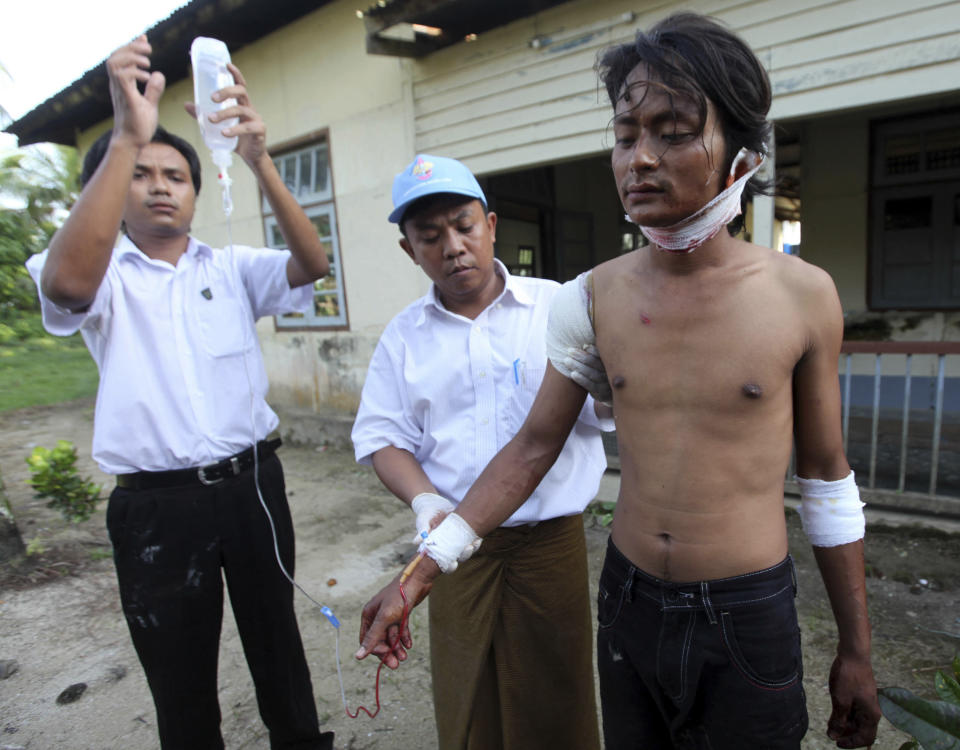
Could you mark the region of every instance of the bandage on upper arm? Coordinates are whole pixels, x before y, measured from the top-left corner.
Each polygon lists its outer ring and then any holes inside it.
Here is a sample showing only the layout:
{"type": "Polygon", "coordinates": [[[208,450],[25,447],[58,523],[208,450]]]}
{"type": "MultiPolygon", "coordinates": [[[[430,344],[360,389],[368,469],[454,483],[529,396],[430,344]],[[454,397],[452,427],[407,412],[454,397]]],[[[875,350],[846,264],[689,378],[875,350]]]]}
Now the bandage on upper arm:
{"type": "Polygon", "coordinates": [[[591,272],[586,272],[574,279],[563,284],[551,303],[546,334],[546,350],[548,358],[555,369],[567,378],[571,377],[572,371],[566,363],[569,348],[580,349],[587,345],[595,345],[596,339],[593,324],[593,281],[591,272]]]}

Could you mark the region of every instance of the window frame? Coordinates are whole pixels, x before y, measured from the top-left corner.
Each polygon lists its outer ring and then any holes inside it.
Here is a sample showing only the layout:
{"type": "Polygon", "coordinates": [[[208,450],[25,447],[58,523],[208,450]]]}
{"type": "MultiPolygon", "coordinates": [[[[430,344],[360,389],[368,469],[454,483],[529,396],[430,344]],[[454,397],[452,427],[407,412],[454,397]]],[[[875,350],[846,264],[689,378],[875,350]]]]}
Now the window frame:
{"type": "MultiPolygon", "coordinates": [[[[340,251],[339,226],[333,180],[331,145],[328,131],[323,129],[289,142],[280,144],[269,149],[269,153],[288,188],[308,217],[329,216],[330,236],[320,238],[330,243],[330,274],[314,282],[314,308],[306,313],[274,316],[274,331],[340,331],[349,329],[349,317],[346,296],[342,255],[340,251]],[[320,316],[315,313],[318,297],[337,297],[339,309],[337,316],[320,316]],[[310,191],[305,194],[299,187],[299,173],[303,164],[303,155],[313,152],[311,162],[313,170],[310,180],[310,191]],[[316,191],[318,151],[325,151],[327,172],[325,190],[316,191]],[[285,177],[286,167],[292,157],[298,175],[292,187],[285,177]],[[331,276],[335,279],[334,287],[328,286],[331,276]]],[[[265,197],[261,193],[261,214],[265,243],[268,247],[283,248],[287,246],[272,242],[277,224],[276,216],[265,197]]]]}

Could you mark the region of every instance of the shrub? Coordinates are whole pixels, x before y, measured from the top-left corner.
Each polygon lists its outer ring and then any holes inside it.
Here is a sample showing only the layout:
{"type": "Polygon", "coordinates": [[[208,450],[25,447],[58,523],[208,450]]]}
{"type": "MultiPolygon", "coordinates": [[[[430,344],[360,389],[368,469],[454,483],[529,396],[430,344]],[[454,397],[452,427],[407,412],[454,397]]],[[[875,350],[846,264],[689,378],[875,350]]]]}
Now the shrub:
{"type": "Polygon", "coordinates": [[[100,498],[101,487],[87,478],[81,478],[76,471],[77,449],[70,441],[60,440],[52,450],[37,445],[26,460],[33,476],[27,481],[33,488],[37,497],[48,498],[47,506],[56,509],[70,522],[78,522],[87,520],[95,510],[100,498]]]}

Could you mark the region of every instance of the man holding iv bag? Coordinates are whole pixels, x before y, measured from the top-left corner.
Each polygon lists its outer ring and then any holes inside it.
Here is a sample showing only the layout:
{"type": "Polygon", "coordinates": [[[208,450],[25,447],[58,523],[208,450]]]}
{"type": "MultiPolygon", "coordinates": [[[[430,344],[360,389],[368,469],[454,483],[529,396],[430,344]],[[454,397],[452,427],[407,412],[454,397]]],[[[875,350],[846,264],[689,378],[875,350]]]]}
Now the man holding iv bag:
{"type": "Polygon", "coordinates": [[[94,143],[84,161],[81,196],[46,250],[26,263],[39,288],[45,328],[55,335],[81,333],[100,370],[92,455],[104,472],[118,476],[106,511],[124,614],[153,696],[162,748],[223,748],[216,684],[224,577],[272,748],[332,748],[333,733],[320,733],[311,683],[293,607],[293,588],[280,566],[293,575],[294,537],[276,441],[267,439],[279,421],[265,400],[268,385],[255,330],[256,318],[309,308],[314,281],[328,273],[328,260],[314,227],[285,186],[266,148],[265,125],[251,104],[241,71],[229,64],[234,82],[211,97],[229,105],[208,117],[213,125],[237,118],[221,135],[237,139],[236,151],[253,173],[276,218],[289,250],[235,246],[215,250],[189,235],[200,184],[200,162],[190,144],[158,127],[158,104],[166,84],[162,73],[150,70],[150,45],[144,35],[114,52],[106,62],[115,126],[94,143]]]}

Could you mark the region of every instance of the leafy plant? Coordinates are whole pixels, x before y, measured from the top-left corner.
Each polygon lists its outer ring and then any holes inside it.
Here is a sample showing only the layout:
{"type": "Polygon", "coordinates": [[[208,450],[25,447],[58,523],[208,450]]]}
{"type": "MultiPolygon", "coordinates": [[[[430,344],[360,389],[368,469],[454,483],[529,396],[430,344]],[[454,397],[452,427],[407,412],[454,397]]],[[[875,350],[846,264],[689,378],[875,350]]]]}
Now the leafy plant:
{"type": "Polygon", "coordinates": [[[587,511],[595,520],[600,525],[606,527],[612,523],[616,503],[611,501],[595,501],[588,506],[587,511]]]}
{"type": "Polygon", "coordinates": [[[912,735],[913,739],[903,744],[899,750],[960,750],[960,654],[952,662],[952,676],[939,669],[936,674],[934,687],[940,700],[932,701],[917,696],[907,689],[895,687],[879,689],[879,701],[883,715],[897,728],[912,735]]]}
{"type": "Polygon", "coordinates": [[[26,556],[35,556],[44,554],[46,552],[46,548],[41,537],[35,537],[26,545],[26,556]]]}
{"type": "Polygon", "coordinates": [[[77,455],[76,447],[69,441],[59,440],[52,450],[38,445],[26,460],[33,476],[26,481],[34,488],[37,497],[49,499],[47,506],[58,510],[69,522],[87,521],[95,510],[100,498],[101,487],[87,478],[82,478],[78,475],[76,467],[77,455]]]}

